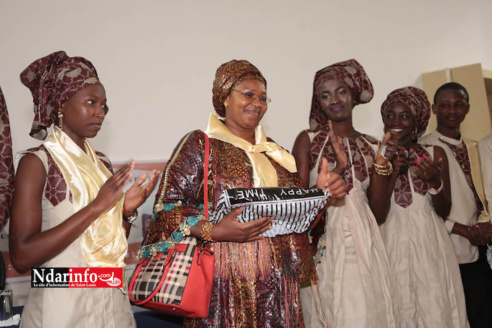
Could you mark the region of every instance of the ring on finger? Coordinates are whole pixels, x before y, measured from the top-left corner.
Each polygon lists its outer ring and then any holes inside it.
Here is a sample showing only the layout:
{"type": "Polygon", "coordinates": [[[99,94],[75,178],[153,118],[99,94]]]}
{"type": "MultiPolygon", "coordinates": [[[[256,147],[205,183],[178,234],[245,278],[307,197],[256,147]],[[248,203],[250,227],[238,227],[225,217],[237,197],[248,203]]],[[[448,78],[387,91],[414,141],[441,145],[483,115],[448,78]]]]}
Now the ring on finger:
{"type": "Polygon", "coordinates": [[[381,155],[384,156],[382,157],[386,159],[386,157],[387,159],[386,154],[390,152],[387,149],[387,145],[385,145],[381,147],[381,155]]]}

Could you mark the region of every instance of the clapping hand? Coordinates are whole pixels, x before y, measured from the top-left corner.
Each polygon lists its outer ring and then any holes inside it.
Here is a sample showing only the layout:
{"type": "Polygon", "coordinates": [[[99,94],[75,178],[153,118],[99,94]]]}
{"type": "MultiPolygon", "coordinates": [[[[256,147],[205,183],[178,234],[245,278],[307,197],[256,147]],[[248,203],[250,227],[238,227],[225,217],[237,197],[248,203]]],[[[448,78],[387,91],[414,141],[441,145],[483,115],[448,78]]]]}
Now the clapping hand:
{"type": "Polygon", "coordinates": [[[430,160],[425,154],[424,157],[416,157],[415,164],[414,168],[417,175],[432,188],[437,189],[441,186],[442,181],[441,180],[441,165],[442,159],[438,159],[437,161],[430,160]]]}
{"type": "Polygon", "coordinates": [[[137,180],[128,190],[125,195],[124,204],[123,214],[128,217],[134,214],[138,207],[142,205],[156,186],[158,177],[161,171],[157,170],[153,170],[150,177],[149,182],[143,184],[148,176],[147,172],[143,173],[137,180]]]}
{"type": "Polygon", "coordinates": [[[134,166],[134,162],[133,162],[125,166],[112,176],[103,184],[98,193],[95,199],[93,200],[92,205],[99,209],[100,213],[106,210],[112,206],[120,196],[123,191],[124,186],[129,182],[131,177],[134,166]]]}

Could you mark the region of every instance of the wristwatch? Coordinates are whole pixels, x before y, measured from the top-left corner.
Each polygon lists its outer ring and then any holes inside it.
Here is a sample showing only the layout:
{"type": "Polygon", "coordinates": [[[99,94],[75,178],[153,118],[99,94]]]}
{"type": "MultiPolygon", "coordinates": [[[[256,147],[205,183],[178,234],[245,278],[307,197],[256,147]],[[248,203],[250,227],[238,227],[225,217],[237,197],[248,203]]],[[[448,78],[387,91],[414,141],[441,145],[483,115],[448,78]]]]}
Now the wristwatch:
{"type": "Polygon", "coordinates": [[[126,217],[124,214],[123,217],[124,221],[129,224],[132,225],[134,221],[138,218],[138,212],[139,211],[135,210],[134,214],[130,215],[132,216],[126,217]]]}

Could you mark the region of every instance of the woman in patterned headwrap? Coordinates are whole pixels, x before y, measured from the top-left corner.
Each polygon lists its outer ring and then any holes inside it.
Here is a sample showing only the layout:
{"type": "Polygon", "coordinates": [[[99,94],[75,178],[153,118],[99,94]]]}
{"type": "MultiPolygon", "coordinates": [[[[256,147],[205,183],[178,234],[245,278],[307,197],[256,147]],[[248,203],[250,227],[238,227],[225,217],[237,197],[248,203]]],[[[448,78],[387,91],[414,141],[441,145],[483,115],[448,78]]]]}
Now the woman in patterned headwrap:
{"type": "MultiPolygon", "coordinates": [[[[128,247],[126,238],[130,228],[129,220],[156,185],[158,172],[154,171],[148,184],[142,185],[146,177],[142,175],[123,197],[122,192],[124,186],[129,181],[134,163],[128,165],[113,175],[110,162],[103,154],[95,151],[86,139],[94,137],[98,134],[108,109],[105,91],[92,64],[82,57],[68,57],[65,52],[59,51],[37,60],[27,67],[21,74],[21,82],[29,88],[33,96],[35,115],[31,135],[39,139],[46,139],[48,126],[54,125],[54,131],[41,146],[22,152],[16,176],[10,233],[10,252],[14,266],[20,273],[36,267],[123,267],[128,247]]],[[[21,327],[134,327],[135,323],[128,299],[121,289],[107,288],[32,288],[29,293],[22,315],[21,327]]]]}
{"type": "Polygon", "coordinates": [[[302,131],[297,138],[293,150],[300,174],[306,187],[313,184],[313,179],[318,173],[322,159],[328,159],[329,167],[341,175],[347,186],[347,196],[343,199],[331,201],[325,217],[318,225],[312,228],[312,243],[318,276],[318,284],[304,287],[301,292],[306,323],[310,321],[311,327],[322,327],[328,325],[335,327],[398,327],[398,319],[394,314],[392,302],[393,291],[388,262],[376,221],[369,207],[366,192],[371,189],[370,183],[373,173],[372,166],[378,147],[378,140],[354,130],[351,113],[356,105],[369,102],[373,95],[373,86],[363,67],[356,60],[352,59],[331,65],[317,72],[314,81],[310,120],[311,129],[302,131]]]}
{"type": "MultiPolygon", "coordinates": [[[[271,238],[258,237],[269,228],[272,220],[266,217],[249,223],[240,223],[235,219],[242,209],[237,209],[216,224],[203,220],[196,220],[187,232],[182,228],[182,233],[201,239],[213,241],[211,247],[215,253],[215,270],[208,319],[185,319],[185,327],[304,327],[299,296],[299,282],[317,278],[312,261],[308,255],[308,239],[306,233],[283,235],[271,238]]],[[[213,103],[216,113],[210,114],[206,133],[210,139],[210,154],[208,199],[213,211],[222,192],[228,188],[283,187],[301,186],[301,182],[297,174],[294,157],[267,137],[260,123],[270,100],[267,96],[266,80],[255,66],[244,60],[233,60],[220,66],[217,71],[213,87],[213,103]]],[[[204,132],[197,130],[187,134],[179,143],[168,163],[160,185],[155,205],[155,217],[144,241],[145,245],[165,240],[185,222],[192,222],[189,217],[199,217],[203,214],[204,144],[204,132]]],[[[339,175],[328,174],[326,166],[318,181],[318,186],[326,186],[337,197],[343,197],[345,189],[339,175]]]]}
{"type": "Polygon", "coordinates": [[[2,230],[10,216],[10,209],[12,197],[14,189],[14,170],[12,154],[12,143],[11,139],[9,118],[6,104],[1,87],[0,89],[0,230],[2,230]]]}
{"type": "Polygon", "coordinates": [[[437,146],[427,146],[418,144],[417,139],[424,134],[430,115],[430,104],[424,91],[413,87],[406,87],[392,91],[380,108],[386,131],[390,131],[397,136],[401,146],[397,154],[388,156],[380,164],[384,165],[391,159],[393,163],[393,172],[384,182],[386,186],[378,196],[380,200],[378,213],[385,212],[379,219],[386,222],[379,228],[386,246],[393,275],[397,284],[396,305],[402,320],[402,327],[468,327],[463,289],[457,259],[443,220],[450,213],[451,199],[447,157],[443,149],[437,146]]]}

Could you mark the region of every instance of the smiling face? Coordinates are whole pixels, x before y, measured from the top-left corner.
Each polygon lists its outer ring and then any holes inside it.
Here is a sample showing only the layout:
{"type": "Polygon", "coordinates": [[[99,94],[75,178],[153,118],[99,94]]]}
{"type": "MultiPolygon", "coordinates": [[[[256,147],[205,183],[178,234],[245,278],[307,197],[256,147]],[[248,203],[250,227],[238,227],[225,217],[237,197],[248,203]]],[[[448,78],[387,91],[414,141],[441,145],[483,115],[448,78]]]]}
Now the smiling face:
{"type": "Polygon", "coordinates": [[[351,118],[354,102],[349,88],[346,83],[335,79],[334,79],[323,82],[319,88],[319,100],[321,107],[327,118],[329,120],[336,122],[341,122],[351,118]]]}
{"type": "Polygon", "coordinates": [[[390,131],[398,136],[399,141],[410,141],[412,136],[412,132],[414,128],[414,117],[412,112],[410,108],[406,105],[402,103],[396,102],[391,105],[387,110],[383,118],[383,122],[385,127],[385,131],[390,131]]]}
{"type": "Polygon", "coordinates": [[[465,94],[462,90],[454,89],[442,89],[436,97],[436,103],[432,105],[432,112],[436,115],[438,130],[458,130],[461,124],[469,111],[470,105],[469,105],[465,94]]]}
{"type": "Polygon", "coordinates": [[[59,110],[63,113],[63,131],[80,146],[83,145],[85,138],[91,138],[95,137],[101,128],[103,122],[108,109],[106,95],[104,87],[99,83],[88,86],[80,91],[63,104],[59,110]]]}
{"type": "Polygon", "coordinates": [[[224,102],[226,108],[225,115],[226,119],[224,124],[237,136],[239,131],[253,131],[257,127],[266,111],[267,111],[268,104],[260,102],[259,97],[266,97],[266,86],[261,82],[254,79],[249,79],[235,86],[231,91],[229,95],[224,102]],[[250,97],[246,97],[252,93],[257,96],[250,97]]]}

